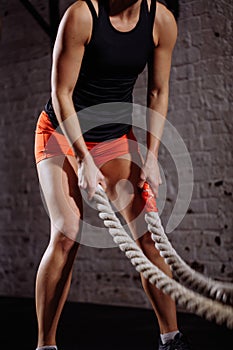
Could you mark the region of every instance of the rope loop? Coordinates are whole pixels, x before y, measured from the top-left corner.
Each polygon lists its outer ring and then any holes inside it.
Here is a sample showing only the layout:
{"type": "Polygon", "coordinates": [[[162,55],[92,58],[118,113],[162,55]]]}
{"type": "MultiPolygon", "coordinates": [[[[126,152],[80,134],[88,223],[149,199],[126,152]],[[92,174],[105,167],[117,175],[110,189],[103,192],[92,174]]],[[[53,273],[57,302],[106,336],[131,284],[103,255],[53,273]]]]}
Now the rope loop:
{"type": "Polygon", "coordinates": [[[145,219],[152,238],[161,254],[172,270],[176,278],[173,279],[168,276],[149,260],[135,242],[124,229],[115,214],[108,199],[106,194],[100,185],[95,194],[94,198],[99,215],[114,241],[125,254],[137,271],[143,275],[150,283],[154,285],[164,293],[169,295],[179,306],[184,308],[188,311],[206,319],[210,321],[214,320],[219,325],[225,324],[228,328],[233,329],[233,307],[230,305],[225,305],[226,301],[233,301],[233,289],[232,285],[218,282],[212,280],[191,269],[179,256],[168,240],[161,223],[158,213],[146,213],[145,219]],[[189,288],[197,289],[195,291],[189,288]]]}

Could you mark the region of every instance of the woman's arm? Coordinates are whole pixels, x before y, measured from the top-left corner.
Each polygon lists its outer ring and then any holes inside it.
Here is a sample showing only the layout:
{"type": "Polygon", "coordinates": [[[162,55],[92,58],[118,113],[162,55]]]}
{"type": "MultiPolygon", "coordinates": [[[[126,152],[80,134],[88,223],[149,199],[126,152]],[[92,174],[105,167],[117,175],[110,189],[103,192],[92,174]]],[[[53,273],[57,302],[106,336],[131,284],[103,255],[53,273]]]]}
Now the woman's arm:
{"type": "Polygon", "coordinates": [[[92,197],[99,182],[105,187],[103,174],[97,168],[87,148],[83,138],[80,126],[74,106],[72,96],[79,74],[86,45],[90,40],[92,29],[92,17],[85,2],[78,1],[68,9],[62,19],[59,28],[54,48],[51,80],[52,88],[52,99],[53,107],[61,129],[69,142],[81,163],[79,169],[79,185],[83,188],[87,189],[89,194],[89,198],[92,197]]]}
{"type": "Polygon", "coordinates": [[[168,108],[169,84],[172,55],[173,49],[175,45],[177,37],[177,25],[174,17],[171,12],[162,5],[157,3],[157,9],[154,28],[154,38],[156,45],[153,56],[148,64],[148,80],[147,103],[148,110],[147,115],[147,146],[148,150],[145,162],[141,172],[139,183],[139,187],[142,187],[145,180],[149,182],[156,197],[158,194],[158,188],[161,181],[157,160],[160,142],[163,132],[163,130],[168,108]]]}
{"type": "Polygon", "coordinates": [[[84,53],[85,47],[91,35],[91,25],[92,27],[91,17],[87,10],[86,6],[83,1],[78,1],[67,10],[61,21],[58,32],[54,48],[51,79],[52,91],[52,101],[54,110],[60,126],[63,132],[72,146],[79,158],[84,158],[87,152],[87,148],[83,139],[79,123],[72,99],[74,89],[79,73],[84,53]]]}

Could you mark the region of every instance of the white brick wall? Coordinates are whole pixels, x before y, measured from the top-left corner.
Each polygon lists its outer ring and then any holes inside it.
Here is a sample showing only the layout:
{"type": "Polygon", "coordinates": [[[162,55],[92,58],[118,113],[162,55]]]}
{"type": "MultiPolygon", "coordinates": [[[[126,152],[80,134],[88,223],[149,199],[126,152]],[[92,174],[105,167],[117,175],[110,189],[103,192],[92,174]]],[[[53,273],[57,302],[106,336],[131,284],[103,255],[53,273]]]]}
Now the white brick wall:
{"type": "MultiPolygon", "coordinates": [[[[231,1],[217,1],[181,0],[180,4],[179,37],[174,53],[170,84],[171,88],[168,119],[177,129],[183,138],[190,153],[194,170],[194,189],[189,209],[185,217],[176,230],[169,236],[178,252],[190,265],[207,275],[220,280],[233,281],[232,253],[233,249],[232,230],[232,178],[233,174],[232,151],[232,131],[233,127],[232,108],[232,29],[233,9],[231,1]]],[[[17,0],[1,3],[2,29],[0,53],[0,109],[1,113],[0,126],[1,165],[0,170],[0,240],[0,295],[21,296],[33,296],[36,271],[49,237],[49,221],[41,200],[33,153],[34,131],[38,115],[46,102],[50,91],[50,73],[51,63],[50,40],[34,20],[17,0]]],[[[100,249],[83,246],[75,265],[73,282],[69,296],[70,300],[99,303],[150,307],[141,287],[138,275],[124,255],[118,248],[100,249]]],[[[166,150],[161,144],[160,161],[165,173],[168,189],[166,204],[161,216],[165,224],[174,205],[177,193],[176,171],[166,150]]],[[[137,81],[135,92],[135,102],[144,103],[146,72],[137,81]]],[[[47,1],[32,1],[47,20],[47,1]]],[[[61,1],[62,12],[72,2],[61,1]]]]}

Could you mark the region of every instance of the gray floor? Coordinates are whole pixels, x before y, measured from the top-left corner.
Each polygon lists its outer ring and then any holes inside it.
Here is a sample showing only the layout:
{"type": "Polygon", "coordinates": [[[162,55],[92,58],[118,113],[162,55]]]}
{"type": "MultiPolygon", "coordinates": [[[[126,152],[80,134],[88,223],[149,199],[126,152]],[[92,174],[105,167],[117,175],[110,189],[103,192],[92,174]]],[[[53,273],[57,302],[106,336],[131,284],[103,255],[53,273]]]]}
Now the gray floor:
{"type": "MultiPolygon", "coordinates": [[[[71,303],[66,303],[59,325],[58,335],[58,339],[59,350],[92,350],[96,349],[107,350],[156,350],[158,330],[157,322],[152,311],[133,308],[87,304],[71,303]]],[[[36,345],[37,326],[36,325],[34,299],[9,298],[3,297],[0,300],[0,349],[5,350],[34,350],[36,345]]],[[[181,331],[183,331],[192,344],[193,350],[221,350],[233,348],[233,331],[224,326],[220,326],[213,322],[210,322],[194,315],[183,313],[178,313],[178,319],[181,331]]]]}

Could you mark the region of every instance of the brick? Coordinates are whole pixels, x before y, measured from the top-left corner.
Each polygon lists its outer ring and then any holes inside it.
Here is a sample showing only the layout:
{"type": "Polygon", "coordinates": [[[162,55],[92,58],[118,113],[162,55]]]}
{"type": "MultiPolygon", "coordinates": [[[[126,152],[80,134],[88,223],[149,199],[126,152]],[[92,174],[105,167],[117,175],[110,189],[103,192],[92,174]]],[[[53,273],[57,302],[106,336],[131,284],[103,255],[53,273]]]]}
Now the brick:
{"type": "Polygon", "coordinates": [[[194,17],[187,19],[181,19],[179,25],[179,31],[185,33],[188,31],[188,32],[192,32],[200,30],[201,26],[201,22],[199,17],[197,16],[198,17],[194,17]]]}
{"type": "Polygon", "coordinates": [[[207,13],[207,15],[209,11],[207,2],[200,1],[196,1],[192,3],[192,14],[195,16],[201,15],[205,13],[207,13]]]}
{"type": "MultiPolygon", "coordinates": [[[[216,2],[193,0],[180,0],[179,34],[172,61],[168,115],[169,122],[177,129],[191,157],[194,174],[194,180],[190,203],[186,203],[187,192],[189,188],[189,178],[184,181],[179,189],[176,165],[178,164],[182,174],[187,170],[182,162],[182,154],[174,133],[168,133],[161,144],[159,161],[164,174],[164,183],[158,201],[163,224],[166,229],[179,193],[178,212],[187,204],[185,216],[173,232],[168,236],[180,256],[192,266],[202,271],[206,275],[220,280],[233,281],[232,264],[232,180],[233,176],[232,157],[232,134],[233,130],[232,109],[233,96],[232,81],[232,22],[233,10],[228,1],[223,0],[216,2]],[[172,147],[168,150],[167,143],[172,147]]],[[[50,94],[51,51],[49,38],[24,8],[18,0],[0,2],[0,11],[3,24],[2,29],[0,59],[0,108],[1,112],[0,127],[1,164],[0,175],[1,180],[0,201],[0,278],[2,282],[0,288],[1,295],[22,296],[32,297],[34,293],[34,277],[41,258],[49,240],[50,221],[41,199],[33,152],[34,132],[38,117],[50,94]]],[[[123,252],[116,246],[108,249],[91,247],[82,245],[75,263],[73,279],[69,297],[72,301],[79,301],[142,307],[147,308],[151,307],[141,286],[139,275],[123,252]]],[[[147,73],[146,68],[137,81],[134,92],[135,103],[146,105],[147,73]]],[[[48,20],[48,3],[36,0],[33,3],[44,18],[48,20]]],[[[73,1],[60,0],[61,15],[73,1]]],[[[95,223],[95,219],[88,213],[87,220],[95,223]]],[[[143,131],[139,131],[139,137],[145,142],[143,131]]],[[[139,120],[140,111],[136,116],[139,120]]]]}

